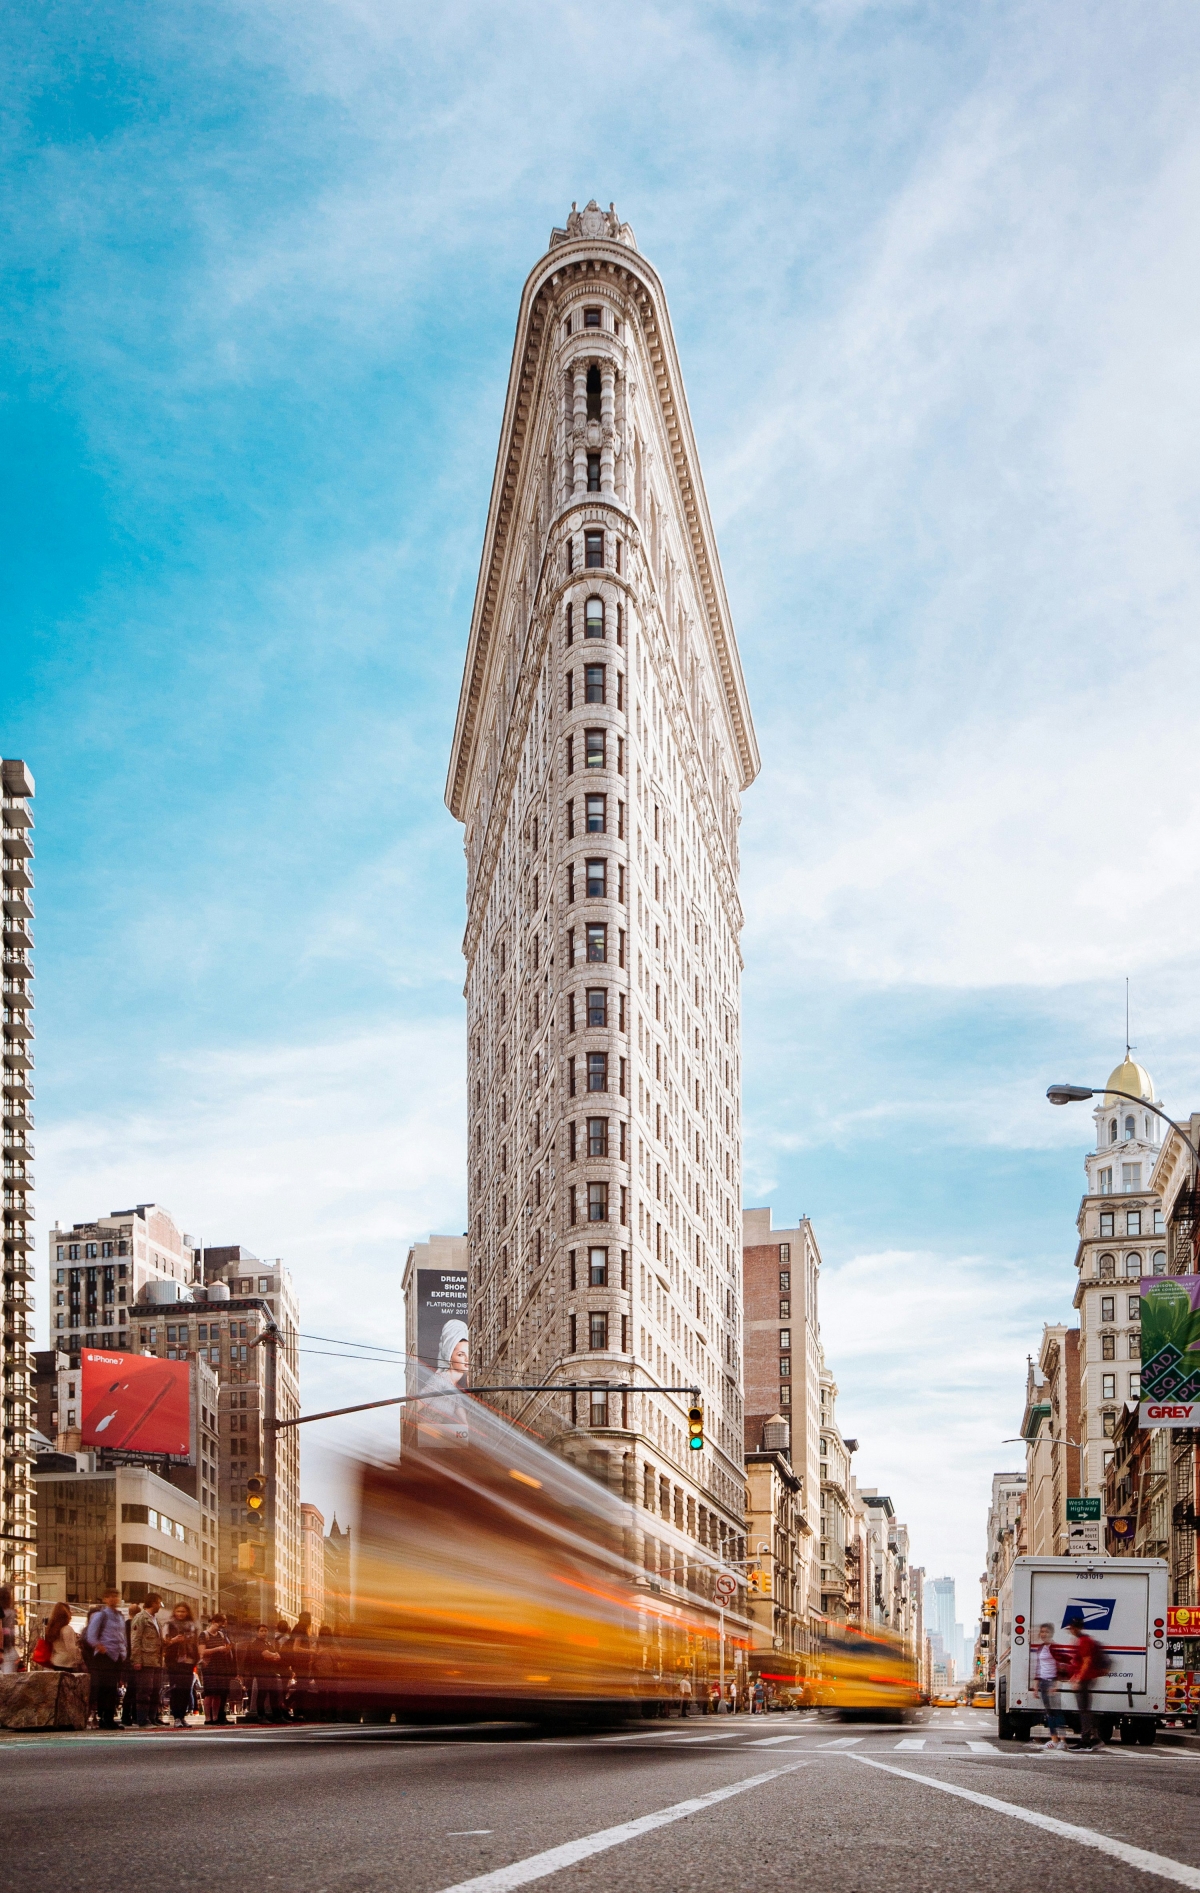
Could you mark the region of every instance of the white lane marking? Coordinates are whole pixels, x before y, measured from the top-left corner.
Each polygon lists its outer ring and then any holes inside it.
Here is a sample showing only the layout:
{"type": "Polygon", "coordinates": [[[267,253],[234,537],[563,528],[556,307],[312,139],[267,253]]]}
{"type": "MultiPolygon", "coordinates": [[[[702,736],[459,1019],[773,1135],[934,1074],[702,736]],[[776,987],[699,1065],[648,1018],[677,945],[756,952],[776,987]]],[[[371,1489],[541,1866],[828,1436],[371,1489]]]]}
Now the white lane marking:
{"type": "Polygon", "coordinates": [[[887,1765],[862,1755],[847,1758],[945,1793],[1034,1826],[1057,1836],[1097,1850],[1136,1868],[1191,1888],[1200,1889],[1200,1868],[1137,1847],[1092,1830],[1059,1820],[1033,1809],[1023,1807],[925,1775],[887,1765]]]}
{"type": "Polygon", "coordinates": [[[673,1745],[677,1745],[725,1740],[741,1736],[745,1732],[739,1728],[735,1730],[718,1731],[711,1734],[679,1737],[673,1745]]]}
{"type": "Polygon", "coordinates": [[[697,1813],[723,1801],[812,1764],[800,1761],[717,1789],[640,1818],[586,1836],[444,1889],[442,1893],[504,1893],[562,1870],[592,1856],[697,1813]]]}
{"type": "Polygon", "coordinates": [[[799,1741],[803,1739],[799,1734],[789,1734],[766,1738],[757,1738],[749,1742],[746,1746],[769,1746],[799,1741]]]}
{"type": "Polygon", "coordinates": [[[926,1745],[926,1738],[906,1738],[898,1741],[894,1746],[896,1750],[913,1751],[922,1751],[926,1745]]]}
{"type": "Polygon", "coordinates": [[[997,1752],[992,1743],[980,1740],[967,1741],[966,1746],[969,1751],[978,1754],[995,1755],[997,1752]]]}
{"type": "Polygon", "coordinates": [[[862,1742],[863,1737],[841,1737],[818,1744],[823,1748],[845,1749],[862,1742]]]}

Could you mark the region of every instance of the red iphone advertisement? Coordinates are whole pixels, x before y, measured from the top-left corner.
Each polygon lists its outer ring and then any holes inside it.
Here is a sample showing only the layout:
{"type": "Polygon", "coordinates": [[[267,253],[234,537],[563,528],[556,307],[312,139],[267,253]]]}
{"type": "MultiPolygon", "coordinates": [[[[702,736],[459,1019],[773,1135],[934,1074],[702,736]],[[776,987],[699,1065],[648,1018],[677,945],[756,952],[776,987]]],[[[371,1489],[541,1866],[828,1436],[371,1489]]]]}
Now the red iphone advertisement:
{"type": "Polygon", "coordinates": [[[101,1447],[186,1458],[190,1456],[190,1364],[131,1354],[82,1349],[81,1354],[81,1387],[82,1443],[85,1447],[101,1447]]]}

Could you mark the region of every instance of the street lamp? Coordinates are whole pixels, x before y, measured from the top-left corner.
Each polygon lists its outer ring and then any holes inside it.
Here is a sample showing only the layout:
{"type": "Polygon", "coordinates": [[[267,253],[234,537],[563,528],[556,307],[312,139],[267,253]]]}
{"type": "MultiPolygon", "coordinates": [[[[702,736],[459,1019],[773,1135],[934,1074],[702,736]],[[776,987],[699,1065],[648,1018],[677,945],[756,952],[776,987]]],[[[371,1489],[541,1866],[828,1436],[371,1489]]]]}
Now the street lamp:
{"type": "Polygon", "coordinates": [[[1049,1101],[1058,1107],[1071,1102],[1084,1101],[1097,1096],[1115,1095],[1132,1101],[1162,1119],[1176,1131],[1189,1150],[1196,1166],[1200,1171],[1200,1152],[1186,1130],[1157,1106],[1142,1096],[1108,1086],[1092,1088],[1060,1083],[1050,1085],[1046,1094],[1049,1101]]]}

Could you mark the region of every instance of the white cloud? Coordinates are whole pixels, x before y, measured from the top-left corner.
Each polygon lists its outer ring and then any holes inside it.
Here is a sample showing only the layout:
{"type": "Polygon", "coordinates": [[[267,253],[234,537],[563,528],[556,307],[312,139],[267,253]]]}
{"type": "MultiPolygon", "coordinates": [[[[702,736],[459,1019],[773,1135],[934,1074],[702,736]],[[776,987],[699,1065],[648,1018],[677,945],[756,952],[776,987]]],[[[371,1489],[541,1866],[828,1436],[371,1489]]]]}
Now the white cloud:
{"type": "MultiPolygon", "coordinates": [[[[259,1255],[281,1255],[295,1277],[305,1331],[404,1346],[400,1283],[407,1246],[430,1230],[462,1227],[465,1045],[456,1023],[384,1027],[342,1039],[161,1060],[154,1106],[123,1111],[107,1091],[95,1104],[53,1124],[38,1140],[38,1208],[46,1224],[84,1219],[141,1201],[156,1200],[193,1236],[212,1244],[240,1242],[259,1255]]],[[[326,1405],[325,1390],[345,1381],[345,1368],[319,1357],[304,1365],[305,1405],[326,1405]]]]}
{"type": "Polygon", "coordinates": [[[1093,72],[1048,71],[1044,54],[1024,85],[994,67],[949,123],[933,129],[920,161],[891,199],[840,299],[779,344],[779,367],[757,421],[720,469],[729,536],[774,543],[773,569],[793,585],[768,657],[777,688],[759,703],[765,779],[746,799],[746,894],[750,942],[766,951],[777,977],[805,966],[870,984],[909,981],[943,987],[1046,986],[1141,971],[1192,953],[1200,919],[1200,874],[1190,839],[1200,800],[1190,756],[1190,705],[1200,681],[1200,651],[1191,632],[1200,606],[1200,473],[1192,447],[1200,420],[1200,342],[1194,322],[1200,213],[1200,134],[1165,110],[1161,137],[1098,151],[1088,125],[1103,86],[1093,72]],[[1138,897],[1114,906],[1135,861],[1138,897]],[[1031,109],[1052,78],[1054,110],[1031,109]],[[839,626],[831,643],[817,612],[839,626]]]}
{"type": "Polygon", "coordinates": [[[853,1471],[860,1484],[886,1491],[909,1528],[913,1555],[931,1577],[950,1572],[957,1578],[960,1613],[967,1622],[976,1609],[983,1558],[983,1531],[993,1471],[1024,1467],[1024,1448],[1003,1442],[1020,1429],[1027,1355],[1038,1347],[1043,1321],[1070,1317],[1070,1286],[1061,1270],[1053,1285],[1033,1275],[1020,1258],[894,1250],[857,1255],[839,1267],[822,1269],[820,1325],[825,1353],[839,1386],[838,1415],[843,1434],[861,1440],[853,1471]]]}

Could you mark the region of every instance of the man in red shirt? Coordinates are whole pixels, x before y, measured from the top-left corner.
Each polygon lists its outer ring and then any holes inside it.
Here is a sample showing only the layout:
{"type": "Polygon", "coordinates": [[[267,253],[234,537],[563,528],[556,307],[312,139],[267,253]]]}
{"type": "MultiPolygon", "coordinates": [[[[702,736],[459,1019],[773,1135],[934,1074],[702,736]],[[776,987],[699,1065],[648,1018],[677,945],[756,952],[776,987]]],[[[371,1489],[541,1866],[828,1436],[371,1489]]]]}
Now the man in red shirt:
{"type": "Polygon", "coordinates": [[[1072,1665],[1068,1679],[1076,1694],[1080,1722],[1081,1746],[1086,1749],[1102,1749],[1091,1710],[1091,1695],[1093,1681],[1105,1672],[1107,1666],[1100,1645],[1085,1632],[1080,1618],[1073,1618],[1066,1627],[1073,1640],[1072,1665]]]}

